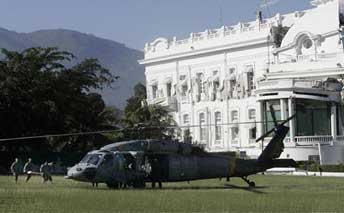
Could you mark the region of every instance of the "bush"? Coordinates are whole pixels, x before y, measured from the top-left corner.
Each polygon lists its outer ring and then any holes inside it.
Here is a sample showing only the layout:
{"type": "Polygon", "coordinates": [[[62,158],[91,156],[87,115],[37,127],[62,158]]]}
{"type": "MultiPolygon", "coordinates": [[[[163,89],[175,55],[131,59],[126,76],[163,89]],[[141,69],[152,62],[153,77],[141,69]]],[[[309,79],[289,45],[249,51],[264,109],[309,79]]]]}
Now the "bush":
{"type": "Polygon", "coordinates": [[[320,166],[319,164],[306,162],[299,162],[299,166],[298,167],[299,169],[303,169],[303,171],[306,167],[308,171],[311,171],[318,172],[320,167],[321,167],[323,172],[344,172],[344,166],[343,164],[333,165],[324,165],[320,166]],[[307,166],[304,165],[308,164],[307,165],[307,166]]]}

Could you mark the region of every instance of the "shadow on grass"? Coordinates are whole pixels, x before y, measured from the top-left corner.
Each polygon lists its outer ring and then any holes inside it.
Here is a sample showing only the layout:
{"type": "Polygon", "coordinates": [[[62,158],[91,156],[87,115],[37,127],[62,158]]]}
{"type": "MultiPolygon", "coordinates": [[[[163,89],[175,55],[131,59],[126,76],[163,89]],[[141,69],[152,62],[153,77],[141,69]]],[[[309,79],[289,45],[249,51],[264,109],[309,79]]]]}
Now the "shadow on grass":
{"type": "Polygon", "coordinates": [[[264,189],[269,187],[265,186],[256,186],[252,188],[253,187],[245,186],[238,186],[230,184],[225,184],[226,187],[234,189],[246,190],[247,191],[260,194],[266,194],[268,193],[258,190],[259,189],[264,189]]]}
{"type": "Polygon", "coordinates": [[[113,191],[120,190],[124,190],[122,191],[129,190],[135,190],[150,191],[177,190],[227,190],[236,189],[243,190],[254,193],[262,194],[266,194],[268,193],[258,190],[268,188],[267,186],[257,186],[253,188],[248,186],[240,186],[229,184],[225,184],[222,186],[167,186],[160,189],[158,188],[152,188],[148,186],[148,187],[141,189],[137,189],[129,187],[127,188],[114,189],[110,189],[105,187],[98,187],[100,188],[89,186],[91,187],[85,186],[76,186],[74,187],[79,189],[98,190],[102,190],[100,191],[107,190],[115,190],[113,191]]]}

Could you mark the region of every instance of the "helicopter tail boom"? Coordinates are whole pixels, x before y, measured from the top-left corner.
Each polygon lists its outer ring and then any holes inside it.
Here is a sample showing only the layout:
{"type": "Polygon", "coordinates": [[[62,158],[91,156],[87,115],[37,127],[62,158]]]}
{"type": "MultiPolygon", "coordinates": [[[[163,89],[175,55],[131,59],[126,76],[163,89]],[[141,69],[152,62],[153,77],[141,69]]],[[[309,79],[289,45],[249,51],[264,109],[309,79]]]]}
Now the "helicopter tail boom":
{"type": "Polygon", "coordinates": [[[272,167],[297,167],[298,165],[296,161],[292,159],[276,159],[272,161],[272,167]]]}

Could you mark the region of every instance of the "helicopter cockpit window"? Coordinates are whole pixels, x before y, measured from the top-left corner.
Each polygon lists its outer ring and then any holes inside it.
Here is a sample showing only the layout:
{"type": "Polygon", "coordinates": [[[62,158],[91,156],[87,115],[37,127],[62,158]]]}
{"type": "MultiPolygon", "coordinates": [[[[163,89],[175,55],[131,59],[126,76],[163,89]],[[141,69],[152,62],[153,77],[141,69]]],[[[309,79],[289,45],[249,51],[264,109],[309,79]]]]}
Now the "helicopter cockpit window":
{"type": "Polygon", "coordinates": [[[87,154],[81,161],[80,163],[86,163],[90,164],[97,165],[102,156],[102,154],[87,154]]]}
{"type": "Polygon", "coordinates": [[[113,156],[109,154],[105,155],[102,161],[102,164],[110,165],[113,161],[113,156]]]}

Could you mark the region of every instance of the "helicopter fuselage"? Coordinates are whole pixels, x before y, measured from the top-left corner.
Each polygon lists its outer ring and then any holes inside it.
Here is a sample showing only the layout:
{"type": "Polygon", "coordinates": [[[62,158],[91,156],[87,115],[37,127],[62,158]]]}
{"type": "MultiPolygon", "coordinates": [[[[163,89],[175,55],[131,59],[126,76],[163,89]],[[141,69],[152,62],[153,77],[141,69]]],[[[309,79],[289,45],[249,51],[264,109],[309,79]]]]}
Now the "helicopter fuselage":
{"type": "Polygon", "coordinates": [[[254,159],[241,159],[219,154],[205,153],[199,155],[171,153],[162,153],[154,154],[139,152],[107,151],[94,151],[86,155],[81,162],[68,170],[67,178],[85,182],[106,183],[110,186],[122,183],[138,187],[143,186],[147,182],[174,182],[217,178],[244,177],[261,172],[278,165],[277,161],[284,161],[279,159],[272,162],[264,162],[254,159]]]}

